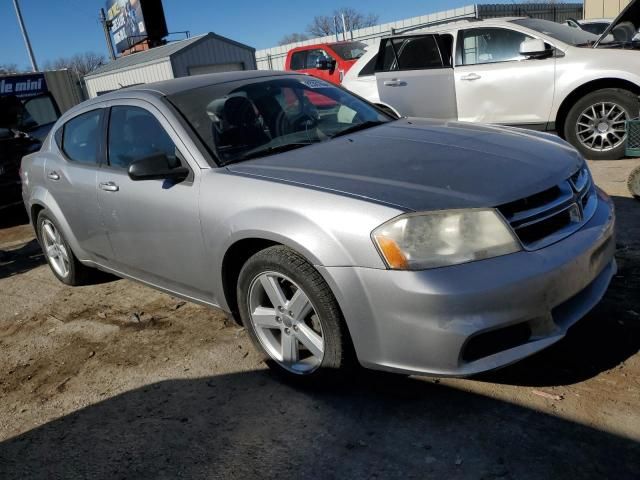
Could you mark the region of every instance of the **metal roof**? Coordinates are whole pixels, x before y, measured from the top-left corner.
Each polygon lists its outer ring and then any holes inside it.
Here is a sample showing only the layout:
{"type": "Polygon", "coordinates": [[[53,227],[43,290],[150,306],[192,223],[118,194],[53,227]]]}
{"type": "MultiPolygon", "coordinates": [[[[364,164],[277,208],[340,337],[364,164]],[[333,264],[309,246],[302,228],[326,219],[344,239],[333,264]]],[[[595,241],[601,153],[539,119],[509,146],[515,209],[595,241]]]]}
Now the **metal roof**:
{"type": "Polygon", "coordinates": [[[128,69],[139,65],[153,63],[169,58],[179,52],[207,38],[216,39],[226,42],[254,51],[254,48],[240,43],[222,36],[209,32],[209,33],[196,36],[183,40],[168,43],[164,45],[140,52],[122,56],[115,60],[102,66],[85,76],[85,78],[90,78],[102,75],[108,73],[128,69]]]}
{"type": "Polygon", "coordinates": [[[165,96],[177,94],[186,91],[208,86],[244,80],[249,81],[256,79],[271,77],[293,76],[304,77],[309,75],[294,72],[259,70],[248,70],[244,71],[225,72],[183,77],[164,81],[145,84],[134,85],[117,90],[95,98],[96,101],[103,101],[128,95],[132,92],[151,92],[165,96]]]}

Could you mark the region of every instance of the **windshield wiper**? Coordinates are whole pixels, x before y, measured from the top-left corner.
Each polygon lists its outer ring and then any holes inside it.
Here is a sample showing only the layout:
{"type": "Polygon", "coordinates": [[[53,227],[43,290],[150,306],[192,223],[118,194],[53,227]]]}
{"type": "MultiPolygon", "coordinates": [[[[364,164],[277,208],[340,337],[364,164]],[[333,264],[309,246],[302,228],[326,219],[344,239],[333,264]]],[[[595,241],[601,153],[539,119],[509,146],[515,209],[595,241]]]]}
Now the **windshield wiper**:
{"type": "Polygon", "coordinates": [[[331,136],[331,138],[335,138],[362,130],[370,128],[388,122],[382,121],[366,121],[361,123],[353,125],[331,136]]]}
{"type": "Polygon", "coordinates": [[[231,164],[262,157],[278,153],[282,153],[313,144],[318,142],[295,142],[272,146],[271,146],[257,150],[251,151],[238,158],[230,160],[224,163],[225,166],[231,164]]]}

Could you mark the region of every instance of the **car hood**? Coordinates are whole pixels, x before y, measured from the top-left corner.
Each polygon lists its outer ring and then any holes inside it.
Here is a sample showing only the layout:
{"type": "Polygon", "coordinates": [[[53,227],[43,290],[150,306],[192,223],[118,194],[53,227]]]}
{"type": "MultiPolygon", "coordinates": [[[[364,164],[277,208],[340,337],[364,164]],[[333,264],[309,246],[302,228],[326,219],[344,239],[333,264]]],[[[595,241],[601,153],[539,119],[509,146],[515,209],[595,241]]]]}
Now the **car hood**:
{"type": "Polygon", "coordinates": [[[577,170],[583,161],[580,155],[566,143],[554,136],[511,128],[504,128],[461,123],[409,118],[392,122],[349,135],[288,152],[232,165],[227,168],[233,173],[253,176],[302,185],[366,199],[414,211],[451,208],[492,207],[528,196],[552,187],[567,178],[577,170]]]}
{"type": "Polygon", "coordinates": [[[640,2],[637,0],[632,0],[611,23],[595,43],[593,47],[596,48],[600,45],[606,45],[605,39],[612,33],[615,28],[623,24],[626,24],[634,28],[636,33],[640,27],[640,2]]]}

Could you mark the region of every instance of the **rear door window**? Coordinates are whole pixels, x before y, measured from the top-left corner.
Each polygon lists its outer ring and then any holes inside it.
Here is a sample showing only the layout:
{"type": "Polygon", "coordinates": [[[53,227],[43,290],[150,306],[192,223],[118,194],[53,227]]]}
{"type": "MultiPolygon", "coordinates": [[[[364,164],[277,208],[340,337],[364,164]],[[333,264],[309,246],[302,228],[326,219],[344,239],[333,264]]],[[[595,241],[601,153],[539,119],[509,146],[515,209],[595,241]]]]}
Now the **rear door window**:
{"type": "Polygon", "coordinates": [[[438,44],[433,34],[432,35],[416,36],[383,40],[384,44],[381,49],[382,58],[379,59],[376,69],[378,71],[393,71],[416,70],[439,68],[443,68],[443,62],[438,44]]]}
{"type": "Polygon", "coordinates": [[[296,70],[301,70],[305,68],[305,61],[306,51],[297,51],[292,54],[291,58],[290,69],[295,71],[296,70]]]}
{"type": "Polygon", "coordinates": [[[99,156],[100,131],[102,112],[101,108],[82,114],[68,121],[64,126],[62,137],[62,149],[66,156],[72,161],[84,164],[97,164],[99,156]]]}
{"type": "Polygon", "coordinates": [[[378,55],[374,55],[360,71],[358,74],[359,77],[375,75],[375,68],[377,60],[378,55]]]}

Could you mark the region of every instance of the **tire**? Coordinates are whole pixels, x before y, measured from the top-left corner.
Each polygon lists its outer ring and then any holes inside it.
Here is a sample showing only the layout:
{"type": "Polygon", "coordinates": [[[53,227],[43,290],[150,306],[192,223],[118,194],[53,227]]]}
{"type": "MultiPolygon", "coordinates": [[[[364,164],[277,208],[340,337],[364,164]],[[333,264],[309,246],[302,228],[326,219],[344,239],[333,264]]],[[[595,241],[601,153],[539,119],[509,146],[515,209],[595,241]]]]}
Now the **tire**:
{"type": "Polygon", "coordinates": [[[624,131],[624,119],[629,120],[637,117],[640,107],[638,96],[627,90],[611,88],[606,88],[589,93],[576,102],[569,111],[564,123],[564,138],[581,152],[585,158],[593,160],[612,160],[619,159],[625,156],[626,133],[624,131]],[[604,118],[601,113],[603,104],[607,113],[614,104],[617,109],[612,111],[610,117],[604,118]],[[595,119],[589,121],[585,114],[595,119]],[[596,130],[601,123],[603,130],[596,130]],[[594,117],[591,107],[595,109],[596,114],[594,117]],[[620,117],[616,118],[620,112],[625,112],[620,117]],[[608,129],[603,132],[606,123],[608,129]],[[580,128],[584,133],[578,133],[580,128]]]}
{"type": "Polygon", "coordinates": [[[628,188],[630,192],[636,199],[640,200],[640,166],[634,169],[630,174],[627,182],[628,188]]]}
{"type": "Polygon", "coordinates": [[[329,379],[334,381],[348,371],[355,364],[350,338],[337,302],[329,287],[315,268],[300,255],[285,246],[274,246],[256,253],[244,264],[239,275],[237,294],[240,315],[253,343],[271,369],[288,380],[298,383],[322,382],[329,379]],[[283,301],[271,301],[274,296],[283,301]],[[321,355],[318,340],[322,343],[321,355]],[[304,303],[304,295],[309,302],[304,303]]]}
{"type": "Polygon", "coordinates": [[[71,249],[67,241],[57,223],[51,214],[45,209],[40,212],[37,218],[37,235],[45,257],[53,273],[59,281],[68,285],[73,286],[85,285],[93,274],[95,270],[84,265],[79,261],[71,249]],[[57,257],[53,256],[53,252],[57,253],[57,257]],[[60,268],[63,264],[65,268],[60,268]]]}

